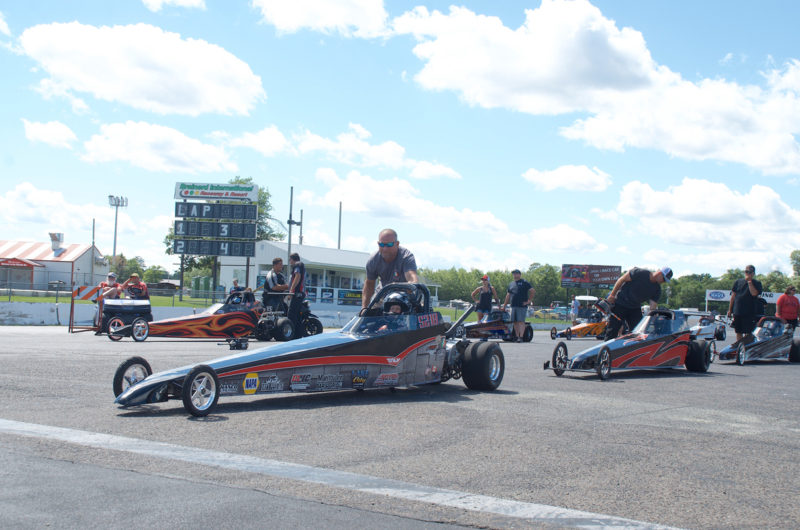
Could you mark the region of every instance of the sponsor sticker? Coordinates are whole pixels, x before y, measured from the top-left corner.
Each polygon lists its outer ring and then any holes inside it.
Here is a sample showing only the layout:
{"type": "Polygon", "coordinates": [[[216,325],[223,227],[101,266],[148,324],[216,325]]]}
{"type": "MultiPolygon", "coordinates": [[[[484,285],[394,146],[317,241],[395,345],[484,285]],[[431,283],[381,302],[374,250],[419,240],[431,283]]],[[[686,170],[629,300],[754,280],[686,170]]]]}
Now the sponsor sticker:
{"type": "Polygon", "coordinates": [[[315,386],[315,390],[328,390],[341,389],[343,381],[343,376],[340,374],[326,374],[318,377],[315,386]]]}
{"type": "Polygon", "coordinates": [[[439,317],[438,313],[428,313],[417,317],[418,323],[418,328],[425,328],[434,326],[439,324],[439,317]]]}
{"type": "Polygon", "coordinates": [[[380,374],[375,381],[375,386],[397,386],[399,379],[399,373],[387,373],[385,374],[380,374]]]}
{"type": "Polygon", "coordinates": [[[311,374],[293,374],[291,379],[290,386],[291,390],[304,390],[308,389],[311,383],[311,374]]]}
{"type": "Polygon", "coordinates": [[[245,395],[250,395],[255,393],[259,386],[259,378],[257,373],[248,373],[245,377],[243,384],[243,390],[245,395]]]}
{"type": "Polygon", "coordinates": [[[270,376],[262,379],[258,391],[261,393],[275,392],[279,392],[284,390],[284,386],[282,381],[275,374],[270,376]]]}
{"type": "Polygon", "coordinates": [[[369,370],[354,370],[351,372],[352,380],[352,389],[364,389],[367,380],[369,376],[369,370]]]}
{"type": "Polygon", "coordinates": [[[220,395],[227,394],[234,394],[238,393],[238,384],[234,383],[222,383],[220,386],[220,395]]]}

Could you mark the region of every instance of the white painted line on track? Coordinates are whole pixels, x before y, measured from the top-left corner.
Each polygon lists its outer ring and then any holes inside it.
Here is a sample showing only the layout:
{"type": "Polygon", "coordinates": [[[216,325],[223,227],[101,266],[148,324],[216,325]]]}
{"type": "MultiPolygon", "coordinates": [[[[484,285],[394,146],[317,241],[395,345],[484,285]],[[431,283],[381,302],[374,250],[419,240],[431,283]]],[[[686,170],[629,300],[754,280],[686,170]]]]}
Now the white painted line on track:
{"type": "Polygon", "coordinates": [[[314,483],[340,488],[484,513],[506,516],[565,527],[599,528],[662,529],[667,527],[633,520],[545,505],[516,501],[421,485],[405,482],[249,456],[214,451],[160,442],[8,420],[0,418],[0,433],[60,441],[100,449],[129,452],[148,456],[314,483]]]}

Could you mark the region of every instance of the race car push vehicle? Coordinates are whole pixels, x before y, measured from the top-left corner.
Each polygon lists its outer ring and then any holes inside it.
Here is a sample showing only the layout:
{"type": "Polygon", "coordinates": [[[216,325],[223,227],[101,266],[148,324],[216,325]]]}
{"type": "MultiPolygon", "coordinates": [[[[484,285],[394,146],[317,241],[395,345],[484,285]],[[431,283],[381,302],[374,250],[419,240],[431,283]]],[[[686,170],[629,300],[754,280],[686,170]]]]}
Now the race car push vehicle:
{"type": "MultiPolygon", "coordinates": [[[[494,309],[480,321],[464,324],[456,330],[456,337],[478,338],[482,339],[495,338],[503,339],[505,341],[511,341],[516,339],[516,333],[509,313],[498,309],[494,309]]],[[[522,342],[530,342],[533,338],[534,331],[530,323],[526,322],[522,338],[522,342]]]]}
{"type": "MultiPolygon", "coordinates": [[[[238,292],[228,296],[225,303],[214,304],[205,310],[196,314],[180,317],[149,322],[143,318],[138,318],[127,324],[121,319],[111,319],[108,324],[109,338],[113,341],[118,341],[124,336],[130,336],[136,341],[145,341],[149,336],[190,339],[203,339],[220,338],[228,340],[234,350],[234,345],[244,344],[239,340],[249,336],[255,331],[259,318],[260,310],[251,293],[242,293],[238,292]]],[[[121,302],[139,302],[135,300],[122,300],[121,302]]],[[[108,300],[106,306],[114,301],[108,300]]]]}
{"type": "Polygon", "coordinates": [[[703,340],[697,340],[690,332],[685,315],[681,311],[661,310],[651,310],[630,333],[584,350],[572,358],[568,356],[567,344],[563,341],[558,343],[553,352],[551,361],[544,362],[544,369],[552,369],[557,376],[561,376],[566,370],[596,372],[601,380],[609,379],[612,370],[633,369],[655,369],[685,366],[687,370],[695,372],[707,372],[712,360],[713,355],[710,343],[703,340]]]}
{"type": "Polygon", "coordinates": [[[117,404],[125,407],[163,402],[172,399],[181,399],[187,411],[194,416],[205,416],[213,410],[221,396],[259,396],[280,392],[317,392],[351,389],[391,388],[436,383],[461,378],[469,389],[491,391],[499,387],[504,374],[504,357],[498,343],[457,340],[452,336],[470,311],[452,326],[446,324],[439,313],[431,310],[429,292],[424,284],[389,284],[381,290],[362,313],[337,332],[324,333],[241,353],[154,374],[148,362],[139,356],[128,359],[119,366],[113,378],[113,388],[117,404]]]}
{"type": "Polygon", "coordinates": [[[551,327],[550,334],[551,339],[563,338],[570,340],[573,338],[596,338],[603,341],[607,325],[607,322],[599,311],[595,311],[586,322],[582,322],[568,327],[560,331],[555,327],[551,327]]]}
{"type": "Polygon", "coordinates": [[[793,337],[794,327],[783,323],[779,318],[768,316],[761,318],[750,338],[735,342],[719,352],[718,356],[720,360],[734,360],[737,364],[742,365],[747,361],[768,360],[788,360],[793,363],[800,362],[800,339],[793,337]]]}

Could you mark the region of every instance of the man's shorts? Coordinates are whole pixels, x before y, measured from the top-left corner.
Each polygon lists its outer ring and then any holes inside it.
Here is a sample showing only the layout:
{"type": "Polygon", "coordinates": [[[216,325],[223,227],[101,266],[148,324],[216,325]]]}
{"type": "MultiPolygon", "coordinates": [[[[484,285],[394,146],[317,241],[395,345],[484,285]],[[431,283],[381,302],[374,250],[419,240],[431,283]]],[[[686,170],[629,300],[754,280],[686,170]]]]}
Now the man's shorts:
{"type": "Polygon", "coordinates": [[[756,324],[756,320],[755,316],[747,315],[734,315],[734,320],[733,325],[735,332],[740,334],[747,333],[751,333],[755,328],[756,324]]]}
{"type": "Polygon", "coordinates": [[[511,318],[512,322],[524,322],[527,317],[527,307],[511,307],[511,318]]]}

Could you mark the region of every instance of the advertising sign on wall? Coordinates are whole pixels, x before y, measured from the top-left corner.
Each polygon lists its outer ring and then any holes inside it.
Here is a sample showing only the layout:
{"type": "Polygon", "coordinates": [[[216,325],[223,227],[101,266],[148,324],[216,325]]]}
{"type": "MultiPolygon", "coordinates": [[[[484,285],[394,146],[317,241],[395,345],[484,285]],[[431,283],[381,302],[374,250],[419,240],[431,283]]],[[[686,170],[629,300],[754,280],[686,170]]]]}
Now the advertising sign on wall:
{"type": "Polygon", "coordinates": [[[561,278],[561,287],[568,287],[597,288],[612,288],[614,284],[621,275],[621,266],[594,265],[572,264],[562,265],[561,278]]]}
{"type": "Polygon", "coordinates": [[[339,289],[338,292],[339,299],[338,302],[339,305],[347,305],[360,306],[362,298],[362,291],[353,290],[339,289]]]}

